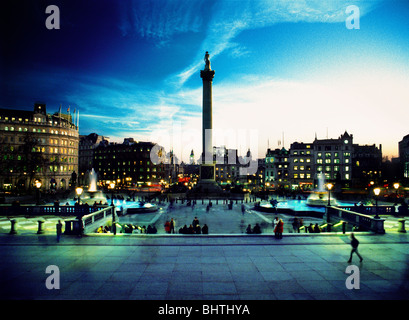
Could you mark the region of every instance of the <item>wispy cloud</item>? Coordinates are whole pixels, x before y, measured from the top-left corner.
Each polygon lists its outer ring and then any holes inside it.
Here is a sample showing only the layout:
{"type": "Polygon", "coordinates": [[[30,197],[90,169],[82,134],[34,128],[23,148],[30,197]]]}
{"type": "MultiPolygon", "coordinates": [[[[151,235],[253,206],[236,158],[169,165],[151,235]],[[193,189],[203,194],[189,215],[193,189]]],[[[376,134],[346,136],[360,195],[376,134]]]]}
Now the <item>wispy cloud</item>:
{"type": "MultiPolygon", "coordinates": [[[[271,26],[278,23],[294,23],[298,22],[319,23],[337,23],[344,22],[348,15],[345,12],[347,6],[351,5],[351,1],[341,0],[333,0],[329,1],[315,0],[308,1],[302,0],[296,0],[292,1],[284,0],[221,0],[216,3],[212,10],[212,17],[209,23],[207,34],[193,60],[194,62],[172,77],[172,81],[178,85],[182,85],[203,65],[202,61],[204,52],[208,50],[213,58],[225,51],[230,49],[230,55],[237,57],[240,55],[246,55],[248,51],[240,44],[233,41],[242,32],[246,30],[254,29],[271,26]]],[[[361,16],[372,10],[382,0],[356,0],[353,4],[359,7],[361,16]]]]}
{"type": "Polygon", "coordinates": [[[119,28],[124,36],[137,35],[141,37],[152,41],[158,46],[167,45],[174,35],[189,32],[198,32],[203,22],[200,14],[201,8],[205,1],[168,0],[131,0],[129,1],[120,1],[120,8],[121,20],[119,28]]]}

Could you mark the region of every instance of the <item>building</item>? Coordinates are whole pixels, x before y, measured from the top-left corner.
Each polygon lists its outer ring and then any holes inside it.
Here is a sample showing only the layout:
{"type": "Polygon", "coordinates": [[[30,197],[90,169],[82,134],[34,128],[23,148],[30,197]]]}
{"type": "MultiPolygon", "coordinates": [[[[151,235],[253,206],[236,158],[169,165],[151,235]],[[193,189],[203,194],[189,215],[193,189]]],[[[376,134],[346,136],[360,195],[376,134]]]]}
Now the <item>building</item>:
{"type": "Polygon", "coordinates": [[[353,136],[346,132],[337,139],[325,139],[319,140],[316,138],[313,143],[314,153],[315,172],[314,173],[314,187],[316,188],[318,184],[317,173],[324,173],[325,179],[327,181],[336,182],[338,186],[349,188],[351,187],[352,175],[352,163],[353,141],[353,136]]]}
{"type": "Polygon", "coordinates": [[[111,181],[115,182],[117,186],[131,187],[146,186],[153,184],[160,184],[164,177],[164,165],[160,164],[156,165],[151,162],[150,153],[155,144],[151,142],[140,142],[136,141],[132,138],[126,138],[122,144],[117,143],[101,144],[94,149],[94,158],[93,167],[98,177],[98,183],[103,186],[107,186],[111,181]]]}
{"type": "Polygon", "coordinates": [[[398,143],[399,149],[399,156],[401,171],[401,176],[407,181],[406,179],[409,179],[409,135],[407,135],[398,143]]]}
{"type": "Polygon", "coordinates": [[[371,181],[377,185],[381,182],[382,172],[382,147],[377,148],[375,145],[365,145],[361,146],[356,144],[353,145],[352,160],[352,186],[355,188],[364,188],[368,187],[371,183],[371,181]]]}
{"type": "Polygon", "coordinates": [[[289,169],[290,161],[289,163],[290,152],[284,148],[280,149],[267,149],[265,160],[264,173],[264,182],[267,189],[289,188],[290,178],[289,173],[289,169]]]}
{"type": "Polygon", "coordinates": [[[0,109],[0,129],[1,133],[0,142],[0,187],[6,190],[25,189],[32,189],[36,181],[42,182],[41,190],[49,190],[53,191],[69,189],[72,176],[75,177],[78,171],[78,144],[79,140],[78,129],[78,117],[75,121],[70,113],[64,114],[60,111],[49,115],[46,110],[46,103],[36,102],[33,111],[6,109],[0,109]]]}
{"type": "Polygon", "coordinates": [[[238,149],[228,149],[224,146],[221,147],[213,147],[213,153],[215,164],[215,178],[218,183],[222,185],[226,185],[227,184],[232,185],[236,184],[240,182],[240,168],[241,164],[238,155],[238,149]]]}
{"type": "Polygon", "coordinates": [[[314,163],[314,147],[312,143],[301,143],[295,142],[290,145],[289,166],[290,178],[291,184],[293,189],[299,188],[303,190],[312,190],[314,187],[315,168],[314,163]]]}
{"type": "MultiPolygon", "coordinates": [[[[292,189],[312,190],[318,188],[318,174],[323,173],[327,182],[332,182],[336,184],[338,188],[348,188],[352,187],[353,171],[353,151],[355,146],[358,150],[356,155],[357,159],[364,156],[364,150],[368,151],[367,148],[358,149],[359,146],[353,144],[353,135],[346,132],[336,139],[316,139],[311,143],[302,143],[295,142],[290,145],[290,164],[289,173],[291,180],[292,189]]],[[[370,164],[365,162],[368,167],[370,164]]]]}
{"type": "Polygon", "coordinates": [[[78,178],[79,184],[84,185],[88,184],[88,177],[93,167],[94,157],[94,149],[102,143],[108,144],[110,138],[99,135],[95,133],[92,133],[88,135],[80,135],[79,142],[79,167],[78,178]]]}

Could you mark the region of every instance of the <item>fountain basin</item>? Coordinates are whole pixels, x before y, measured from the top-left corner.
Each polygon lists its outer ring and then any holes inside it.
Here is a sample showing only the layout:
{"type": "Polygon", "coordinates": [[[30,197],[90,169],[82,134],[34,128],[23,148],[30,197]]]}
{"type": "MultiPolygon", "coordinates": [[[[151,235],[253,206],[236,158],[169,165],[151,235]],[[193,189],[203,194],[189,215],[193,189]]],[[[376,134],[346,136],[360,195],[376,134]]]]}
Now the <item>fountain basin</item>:
{"type": "Polygon", "coordinates": [[[154,204],[148,203],[140,202],[135,206],[130,206],[126,208],[126,213],[129,214],[135,214],[148,213],[155,212],[158,210],[158,206],[154,204]]]}
{"type": "Polygon", "coordinates": [[[307,205],[313,207],[324,207],[328,205],[330,201],[330,206],[335,206],[339,205],[336,199],[332,198],[331,197],[329,202],[328,193],[326,192],[315,192],[311,194],[310,194],[306,202],[307,205]]]}

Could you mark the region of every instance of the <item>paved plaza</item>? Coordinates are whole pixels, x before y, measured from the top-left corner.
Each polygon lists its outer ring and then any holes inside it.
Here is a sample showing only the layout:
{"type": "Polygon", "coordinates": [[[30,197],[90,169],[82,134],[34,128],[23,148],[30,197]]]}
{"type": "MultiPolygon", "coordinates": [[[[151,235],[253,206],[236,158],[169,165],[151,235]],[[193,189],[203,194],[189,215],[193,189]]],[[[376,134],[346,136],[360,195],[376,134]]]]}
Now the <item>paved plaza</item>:
{"type": "Polygon", "coordinates": [[[2,260],[0,266],[0,299],[64,299],[165,300],[362,300],[409,299],[409,233],[397,233],[391,221],[386,234],[356,233],[360,243],[359,251],[365,260],[360,264],[356,255],[351,263],[359,268],[359,289],[350,289],[346,287],[348,261],[351,247],[348,234],[322,234],[292,233],[287,215],[280,215],[287,223],[283,239],[274,239],[270,222],[274,215],[254,212],[249,205],[243,215],[239,206],[231,210],[215,206],[208,212],[199,204],[194,210],[181,206],[169,211],[167,207],[155,213],[120,217],[124,221],[141,224],[155,223],[159,231],[158,235],[125,234],[94,234],[81,237],[63,235],[60,242],[56,242],[55,230],[50,225],[45,234],[36,235],[35,222],[31,228],[19,226],[17,235],[10,235],[4,231],[0,235],[0,253],[2,260]],[[165,234],[162,227],[164,222],[172,217],[177,221],[177,228],[190,223],[194,216],[198,217],[201,224],[209,224],[209,235],[195,235],[165,234]],[[59,274],[59,289],[47,289],[46,282],[48,277],[58,275],[53,272],[46,273],[47,266],[57,266],[59,274]],[[244,235],[245,226],[256,223],[262,225],[263,235],[244,235]]]}
{"type": "Polygon", "coordinates": [[[360,288],[349,290],[344,283],[349,275],[345,273],[350,247],[347,236],[335,235],[301,235],[289,234],[279,241],[271,236],[210,236],[162,235],[158,236],[136,235],[111,235],[76,237],[63,237],[59,244],[52,235],[27,235],[13,236],[4,234],[0,236],[0,252],[2,259],[0,270],[0,299],[102,299],[207,300],[240,299],[251,300],[300,299],[304,300],[349,299],[357,300],[388,299],[409,299],[409,270],[408,235],[395,233],[383,235],[362,235],[357,237],[361,242],[360,251],[365,260],[361,264],[355,256],[352,264],[358,265],[360,272],[360,288]],[[51,290],[46,288],[46,278],[52,274],[45,273],[48,265],[57,265],[60,275],[60,288],[51,290]]]}

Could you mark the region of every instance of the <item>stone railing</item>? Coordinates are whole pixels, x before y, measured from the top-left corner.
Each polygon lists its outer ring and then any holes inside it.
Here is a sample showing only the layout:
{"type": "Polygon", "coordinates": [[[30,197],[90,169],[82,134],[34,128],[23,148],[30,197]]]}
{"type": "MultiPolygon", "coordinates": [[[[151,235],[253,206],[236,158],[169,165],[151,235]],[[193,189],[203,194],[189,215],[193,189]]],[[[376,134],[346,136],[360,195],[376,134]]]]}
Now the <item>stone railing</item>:
{"type": "Polygon", "coordinates": [[[20,215],[27,216],[35,216],[50,215],[65,216],[63,215],[72,216],[84,215],[95,212],[107,207],[108,206],[87,206],[83,205],[79,206],[71,206],[63,205],[57,206],[53,205],[43,206],[19,205],[15,206],[11,205],[2,205],[0,208],[0,215],[5,216],[16,216],[20,215]]]}
{"type": "Polygon", "coordinates": [[[335,219],[339,221],[342,220],[355,225],[364,229],[383,234],[385,233],[384,224],[385,219],[376,218],[371,216],[356,212],[352,211],[349,206],[349,210],[339,207],[331,207],[333,206],[325,208],[330,221],[335,219]]]}
{"type": "Polygon", "coordinates": [[[377,206],[336,206],[339,208],[350,211],[366,215],[377,215],[375,214],[382,215],[394,215],[396,211],[394,206],[386,206],[381,205],[377,206]]]}
{"type": "Polygon", "coordinates": [[[109,220],[113,221],[112,220],[113,214],[115,214],[115,208],[114,206],[110,206],[103,209],[84,216],[81,218],[84,228],[84,233],[95,231],[95,230],[99,225],[104,224],[109,220]]]}

